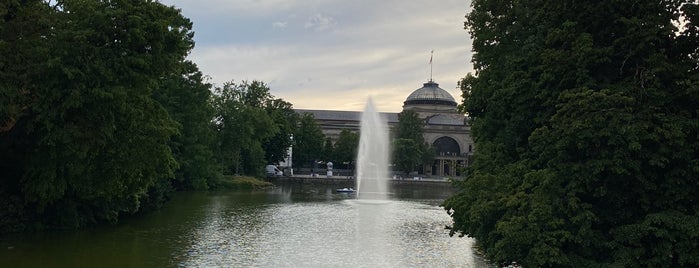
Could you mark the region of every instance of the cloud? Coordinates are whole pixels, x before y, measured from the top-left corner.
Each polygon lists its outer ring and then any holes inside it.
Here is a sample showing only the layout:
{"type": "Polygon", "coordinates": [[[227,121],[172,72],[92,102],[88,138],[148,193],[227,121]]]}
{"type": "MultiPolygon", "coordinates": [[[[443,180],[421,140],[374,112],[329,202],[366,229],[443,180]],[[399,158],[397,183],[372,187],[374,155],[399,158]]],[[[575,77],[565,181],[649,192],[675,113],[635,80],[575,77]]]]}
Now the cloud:
{"type": "MultiPolygon", "coordinates": [[[[403,101],[414,90],[420,87],[429,77],[429,50],[414,54],[410,48],[391,47],[367,49],[362,47],[340,46],[320,50],[315,47],[300,45],[292,46],[277,44],[266,46],[224,46],[197,51],[192,55],[192,59],[200,64],[202,71],[213,76],[218,84],[233,79],[238,80],[261,80],[267,82],[272,90],[272,94],[291,102],[298,108],[328,109],[337,110],[361,110],[368,96],[373,96],[380,111],[400,111],[403,101]]],[[[466,56],[459,56],[463,49],[456,47],[435,52],[435,79],[458,100],[460,94],[455,88],[459,78],[464,76],[467,70],[465,64],[466,56]]]]}
{"type": "Polygon", "coordinates": [[[456,88],[457,81],[472,69],[469,35],[463,28],[463,21],[469,4],[468,0],[446,0],[435,2],[423,0],[407,1],[391,0],[370,2],[356,1],[311,0],[302,2],[288,1],[258,1],[244,10],[255,14],[232,16],[243,12],[235,9],[250,0],[217,1],[223,10],[235,10],[226,15],[205,13],[208,0],[198,5],[190,5],[186,0],[162,0],[174,4],[185,3],[195,10],[187,11],[183,6],[183,13],[194,21],[197,45],[189,57],[219,86],[225,81],[258,80],[266,82],[274,95],[293,103],[295,108],[361,111],[368,96],[373,96],[378,109],[387,112],[399,112],[407,96],[429,79],[430,71],[429,61],[430,51],[434,49],[433,68],[434,79],[459,102],[461,93],[456,88]],[[270,4],[283,2],[279,7],[270,4]]]}
{"type": "Polygon", "coordinates": [[[277,21],[277,22],[272,23],[272,27],[276,29],[283,29],[287,28],[288,22],[284,21],[284,22],[277,21]]]}
{"type": "Polygon", "coordinates": [[[304,28],[308,29],[312,29],[316,31],[321,31],[329,29],[335,26],[337,23],[334,18],[320,14],[315,14],[311,16],[310,16],[306,22],[304,26],[304,28]]]}

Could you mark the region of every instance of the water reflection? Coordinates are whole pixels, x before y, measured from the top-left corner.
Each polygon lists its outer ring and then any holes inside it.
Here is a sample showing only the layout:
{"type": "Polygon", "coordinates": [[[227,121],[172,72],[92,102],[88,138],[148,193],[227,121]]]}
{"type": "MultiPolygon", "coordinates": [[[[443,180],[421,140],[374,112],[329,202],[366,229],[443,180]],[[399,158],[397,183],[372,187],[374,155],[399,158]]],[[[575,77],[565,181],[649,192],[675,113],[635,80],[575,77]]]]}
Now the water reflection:
{"type": "Polygon", "coordinates": [[[118,226],[76,232],[43,234],[8,238],[1,241],[0,260],[12,267],[283,267],[486,267],[485,263],[472,253],[473,240],[465,238],[449,237],[444,227],[451,222],[447,214],[438,206],[442,193],[409,195],[417,189],[395,190],[394,200],[379,204],[368,204],[354,200],[352,194],[340,194],[332,192],[337,185],[312,186],[291,184],[268,191],[224,193],[182,193],[161,211],[141,217],[125,221],[118,226]]]}

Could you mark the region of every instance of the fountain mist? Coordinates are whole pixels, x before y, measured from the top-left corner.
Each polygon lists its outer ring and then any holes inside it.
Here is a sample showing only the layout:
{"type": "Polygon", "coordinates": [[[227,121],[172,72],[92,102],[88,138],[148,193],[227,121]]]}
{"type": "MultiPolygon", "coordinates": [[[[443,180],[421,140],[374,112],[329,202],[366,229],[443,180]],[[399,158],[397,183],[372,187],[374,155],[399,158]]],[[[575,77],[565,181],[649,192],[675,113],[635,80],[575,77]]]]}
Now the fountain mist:
{"type": "Polygon", "coordinates": [[[358,199],[374,199],[383,200],[387,199],[388,191],[388,175],[389,153],[388,128],[385,119],[381,117],[374,107],[373,100],[369,97],[361,118],[360,133],[360,137],[357,160],[357,176],[356,183],[358,199]]]}

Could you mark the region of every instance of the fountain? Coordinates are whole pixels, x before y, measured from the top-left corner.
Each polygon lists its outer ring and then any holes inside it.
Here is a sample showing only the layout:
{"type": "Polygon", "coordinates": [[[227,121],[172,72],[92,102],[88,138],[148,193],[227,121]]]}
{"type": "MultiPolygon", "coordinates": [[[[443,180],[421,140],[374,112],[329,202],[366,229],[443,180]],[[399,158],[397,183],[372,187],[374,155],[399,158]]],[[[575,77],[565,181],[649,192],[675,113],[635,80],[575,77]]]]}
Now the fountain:
{"type": "Polygon", "coordinates": [[[360,138],[357,159],[357,177],[356,181],[357,195],[357,199],[370,200],[386,200],[388,193],[388,178],[389,150],[388,129],[385,118],[382,118],[374,106],[373,101],[370,96],[361,117],[360,134],[360,138]]]}

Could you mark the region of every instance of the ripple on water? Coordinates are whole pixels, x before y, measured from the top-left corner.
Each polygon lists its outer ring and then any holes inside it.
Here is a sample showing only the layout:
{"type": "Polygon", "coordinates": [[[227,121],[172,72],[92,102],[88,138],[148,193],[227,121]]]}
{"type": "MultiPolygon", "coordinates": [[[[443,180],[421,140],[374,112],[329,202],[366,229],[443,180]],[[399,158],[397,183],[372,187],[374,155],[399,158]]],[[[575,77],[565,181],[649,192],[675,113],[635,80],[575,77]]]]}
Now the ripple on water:
{"type": "Polygon", "coordinates": [[[487,266],[472,255],[473,240],[466,238],[449,237],[445,226],[451,223],[449,216],[439,207],[408,201],[383,201],[379,202],[351,200],[332,202],[298,203],[276,204],[257,209],[235,209],[211,214],[211,218],[192,235],[193,242],[179,266],[186,267],[225,266],[282,267],[427,267],[482,267],[487,266]]]}

